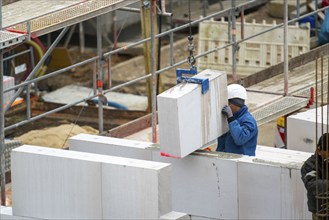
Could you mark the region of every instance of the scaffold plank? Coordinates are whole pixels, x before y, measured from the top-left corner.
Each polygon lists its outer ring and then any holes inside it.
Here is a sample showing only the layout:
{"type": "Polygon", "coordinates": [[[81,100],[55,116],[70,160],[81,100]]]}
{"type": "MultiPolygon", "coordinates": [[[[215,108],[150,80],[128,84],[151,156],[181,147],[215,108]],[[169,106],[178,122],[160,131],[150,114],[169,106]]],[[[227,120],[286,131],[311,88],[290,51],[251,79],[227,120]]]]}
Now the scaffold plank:
{"type": "MultiPolygon", "coordinates": [[[[138,0],[89,0],[79,1],[73,0],[70,4],[64,2],[60,9],[52,10],[47,10],[42,14],[40,11],[44,10],[44,7],[34,7],[33,9],[27,8],[21,16],[19,16],[19,20],[14,23],[8,18],[4,17],[5,27],[9,30],[22,33],[25,33],[27,29],[26,21],[31,21],[30,26],[31,32],[36,36],[40,36],[60,29],[98,16],[117,9],[124,7],[133,3],[138,2],[138,0]],[[32,16],[34,13],[39,17],[32,16]]],[[[42,1],[42,3],[47,2],[53,2],[51,1],[42,1]]],[[[27,2],[26,0],[21,2],[27,2]]]]}
{"type": "Polygon", "coordinates": [[[257,122],[258,126],[276,119],[280,116],[286,115],[290,113],[294,112],[306,106],[307,105],[309,100],[307,98],[303,98],[288,96],[284,96],[286,97],[281,97],[281,98],[274,102],[272,102],[263,107],[251,112],[252,114],[255,118],[257,122]]]}
{"type": "Polygon", "coordinates": [[[7,32],[9,31],[0,31],[0,49],[4,49],[11,46],[18,44],[25,40],[26,36],[22,34],[7,32]]]}
{"type": "Polygon", "coordinates": [[[22,0],[3,6],[2,12],[3,20],[3,24],[2,24],[4,28],[10,27],[24,22],[38,18],[38,17],[53,13],[57,11],[62,10],[77,4],[84,2],[86,0],[38,0],[36,4],[35,0],[22,0]]]}

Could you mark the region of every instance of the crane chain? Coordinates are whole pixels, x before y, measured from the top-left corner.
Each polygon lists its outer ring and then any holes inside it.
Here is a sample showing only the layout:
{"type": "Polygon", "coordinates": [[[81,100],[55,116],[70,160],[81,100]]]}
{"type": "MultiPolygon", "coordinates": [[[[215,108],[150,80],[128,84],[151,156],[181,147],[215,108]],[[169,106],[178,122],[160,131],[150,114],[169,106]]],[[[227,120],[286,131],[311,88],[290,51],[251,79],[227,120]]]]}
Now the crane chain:
{"type": "Polygon", "coordinates": [[[193,54],[194,50],[193,38],[192,34],[191,15],[191,5],[190,0],[188,0],[188,5],[189,21],[189,27],[188,46],[189,55],[187,59],[188,64],[189,64],[191,69],[194,68],[192,69],[196,68],[194,66],[196,62],[195,58],[193,54]]]}

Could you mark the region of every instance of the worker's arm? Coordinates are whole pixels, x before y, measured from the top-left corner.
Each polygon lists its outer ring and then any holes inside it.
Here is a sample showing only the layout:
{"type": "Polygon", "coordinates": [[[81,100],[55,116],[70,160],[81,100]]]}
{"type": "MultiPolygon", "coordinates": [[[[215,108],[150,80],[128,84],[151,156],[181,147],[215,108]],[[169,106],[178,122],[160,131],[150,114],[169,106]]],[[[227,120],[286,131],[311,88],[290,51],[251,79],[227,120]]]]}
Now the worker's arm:
{"type": "Polygon", "coordinates": [[[316,168],[316,164],[315,166],[316,160],[315,155],[314,155],[308,159],[303,165],[301,169],[301,173],[302,177],[301,177],[307,191],[312,195],[320,194],[321,192],[325,192],[326,190],[326,185],[328,181],[321,178],[317,177],[316,168]]]}
{"type": "Polygon", "coordinates": [[[230,118],[229,121],[229,126],[231,134],[231,135],[236,145],[243,145],[249,141],[250,139],[254,137],[254,135],[258,132],[256,123],[251,117],[250,120],[245,120],[240,123],[236,120],[235,119],[230,121],[230,118]]]}

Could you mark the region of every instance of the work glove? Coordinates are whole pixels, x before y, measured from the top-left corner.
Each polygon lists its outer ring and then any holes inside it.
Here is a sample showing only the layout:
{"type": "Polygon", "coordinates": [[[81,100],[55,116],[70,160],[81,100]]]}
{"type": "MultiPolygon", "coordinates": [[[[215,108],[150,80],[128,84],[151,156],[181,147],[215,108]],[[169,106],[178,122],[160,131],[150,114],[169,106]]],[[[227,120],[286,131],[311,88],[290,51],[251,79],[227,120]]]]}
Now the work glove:
{"type": "Polygon", "coordinates": [[[307,182],[315,178],[316,178],[316,171],[313,170],[313,171],[308,172],[305,176],[305,178],[307,182]]]}
{"type": "Polygon", "coordinates": [[[313,170],[313,171],[308,172],[306,175],[306,177],[310,176],[311,177],[316,177],[316,171],[313,170]]]}
{"type": "Polygon", "coordinates": [[[227,105],[226,105],[222,108],[222,112],[221,110],[222,114],[223,114],[228,118],[232,117],[233,115],[231,108],[227,105]]]}

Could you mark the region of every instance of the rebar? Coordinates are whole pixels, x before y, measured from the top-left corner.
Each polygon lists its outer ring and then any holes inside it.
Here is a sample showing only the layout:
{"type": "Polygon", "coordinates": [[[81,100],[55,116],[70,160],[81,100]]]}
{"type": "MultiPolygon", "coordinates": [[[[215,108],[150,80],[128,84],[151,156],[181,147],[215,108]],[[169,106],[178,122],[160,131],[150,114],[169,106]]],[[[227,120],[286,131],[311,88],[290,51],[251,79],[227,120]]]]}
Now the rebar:
{"type": "MultiPolygon", "coordinates": [[[[5,186],[6,182],[5,173],[5,148],[4,137],[5,139],[4,130],[4,107],[3,109],[4,103],[4,94],[3,89],[4,91],[3,80],[3,52],[4,51],[0,50],[0,153],[1,173],[1,204],[2,206],[6,206],[6,199],[5,186]]],[[[2,15],[2,0],[0,3],[0,15],[2,15]]],[[[2,28],[2,16],[0,16],[0,31],[2,28]]]]}
{"type": "Polygon", "coordinates": [[[236,16],[235,9],[236,11],[235,4],[235,0],[232,0],[231,3],[232,12],[231,13],[232,19],[231,17],[232,23],[232,29],[231,33],[232,37],[232,75],[233,81],[235,81],[237,80],[236,73],[236,58],[238,47],[236,43],[236,16]]]}
{"type": "Polygon", "coordinates": [[[103,104],[102,100],[103,96],[103,72],[102,61],[103,63],[102,56],[102,43],[101,18],[99,15],[97,18],[97,54],[99,58],[98,57],[97,64],[97,80],[98,100],[98,117],[99,129],[99,133],[102,133],[104,129],[103,128],[103,104]]]}
{"type": "Polygon", "coordinates": [[[284,95],[287,96],[288,94],[288,75],[289,69],[288,67],[289,63],[288,56],[288,3],[287,1],[289,0],[285,0],[284,3],[284,95]]]}

